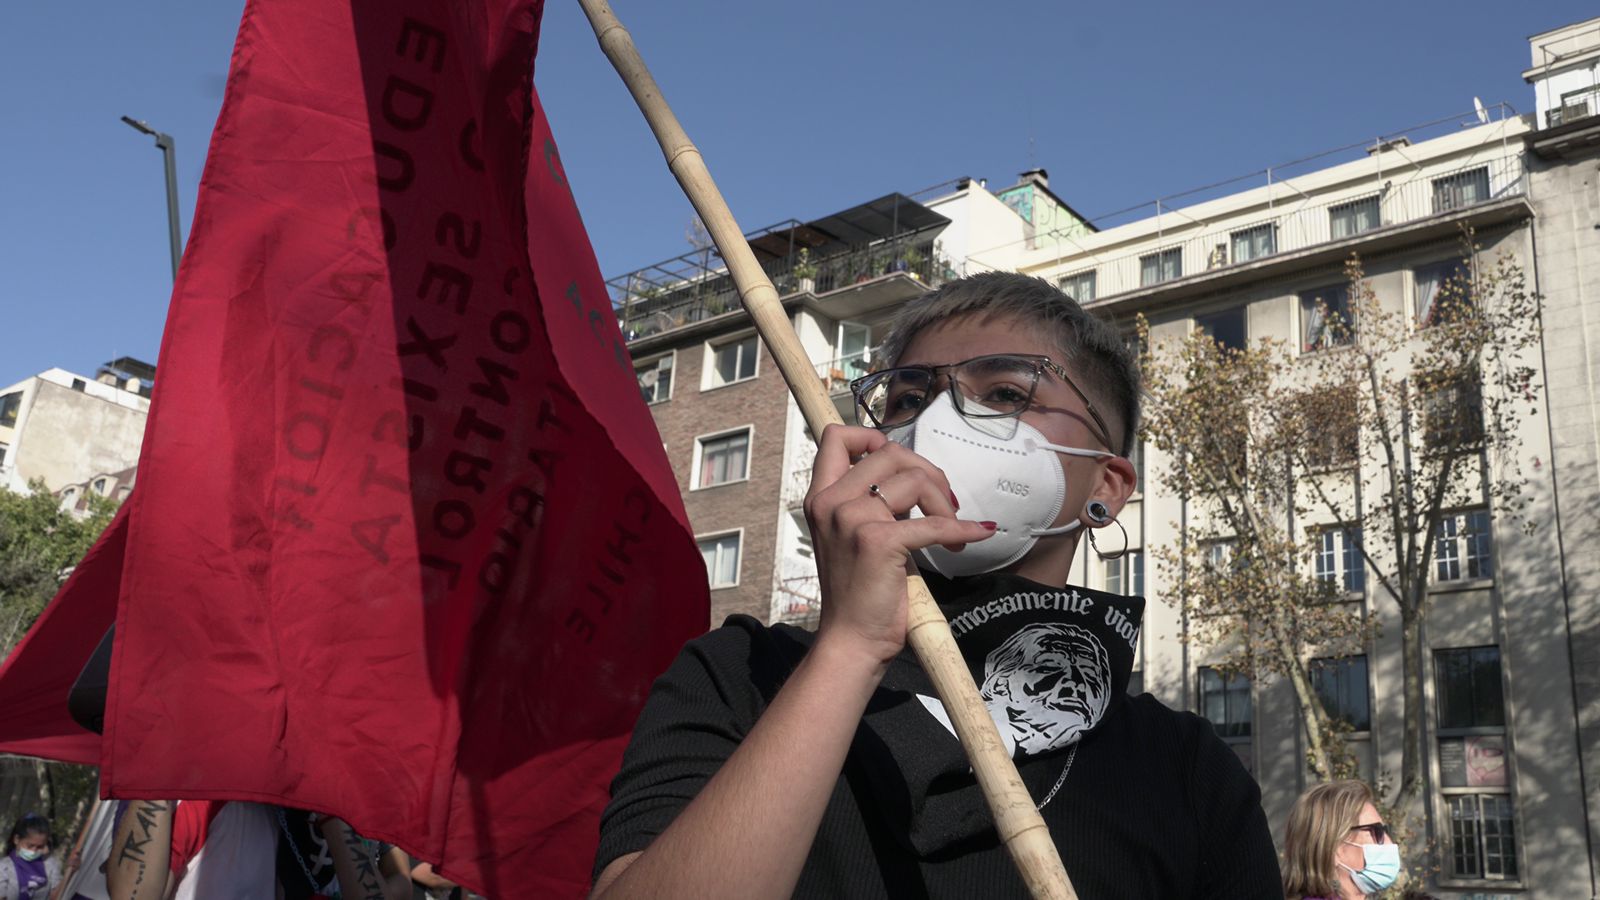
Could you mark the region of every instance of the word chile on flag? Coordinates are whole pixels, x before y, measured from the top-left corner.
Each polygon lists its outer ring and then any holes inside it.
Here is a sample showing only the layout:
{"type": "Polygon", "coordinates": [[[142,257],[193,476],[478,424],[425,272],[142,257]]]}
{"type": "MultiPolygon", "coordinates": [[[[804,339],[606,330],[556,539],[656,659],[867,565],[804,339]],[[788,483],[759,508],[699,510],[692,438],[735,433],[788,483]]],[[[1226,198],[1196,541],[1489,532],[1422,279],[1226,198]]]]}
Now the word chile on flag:
{"type": "Polygon", "coordinates": [[[161,350],[159,379],[126,535],[102,756],[104,790],[117,797],[247,799],[341,815],[365,836],[393,841],[492,898],[584,894],[607,783],[651,680],[707,621],[705,572],[531,82],[541,3],[521,0],[251,0],[246,7],[161,350]]]}

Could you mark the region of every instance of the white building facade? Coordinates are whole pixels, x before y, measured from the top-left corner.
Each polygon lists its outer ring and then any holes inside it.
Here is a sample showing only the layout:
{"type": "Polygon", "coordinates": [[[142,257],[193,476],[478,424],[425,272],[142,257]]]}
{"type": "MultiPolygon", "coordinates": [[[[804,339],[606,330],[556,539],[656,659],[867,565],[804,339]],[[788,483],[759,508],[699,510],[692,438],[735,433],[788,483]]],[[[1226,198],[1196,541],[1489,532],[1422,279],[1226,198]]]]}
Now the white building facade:
{"type": "MultiPolygon", "coordinates": [[[[1546,111],[1523,117],[1498,109],[1444,121],[1300,165],[1260,173],[1254,186],[1190,203],[1152,203],[1149,215],[1097,232],[1037,242],[1020,260],[968,260],[1045,277],[1130,331],[1135,314],[1147,317],[1153,347],[1200,330],[1236,347],[1270,337],[1308,353],[1323,352],[1313,299],[1344,282],[1343,264],[1356,252],[1381,305],[1423,326],[1439,266],[1460,257],[1460,228],[1471,226],[1487,258],[1506,252],[1528,273],[1531,290],[1562,292],[1562,305],[1546,308],[1540,357],[1541,403],[1517,434],[1537,531],[1524,535],[1484,492],[1455,514],[1448,536],[1441,531],[1426,628],[1423,829],[1439,867],[1428,889],[1450,897],[1593,897],[1594,888],[1596,669],[1597,554],[1594,431],[1557,430],[1562,413],[1581,407],[1592,430],[1597,338],[1593,307],[1583,303],[1600,285],[1596,229],[1593,156],[1562,180],[1528,150],[1546,111]],[[1568,264],[1547,288],[1546,250],[1559,244],[1568,264]],[[1480,705],[1464,714],[1455,699],[1468,694],[1480,705]],[[1468,771],[1466,760],[1495,760],[1468,771]]],[[[1140,450],[1143,488],[1120,517],[1129,534],[1129,556],[1106,562],[1084,547],[1075,582],[1149,597],[1135,683],[1172,705],[1208,716],[1259,780],[1278,837],[1292,801],[1309,783],[1295,697],[1286,683],[1222,678],[1213,667],[1225,648],[1198,645],[1175,574],[1147,563],[1151,548],[1178,546],[1205,511],[1163,494],[1159,478],[1173,460],[1140,450]]],[[[1351,745],[1371,782],[1398,780],[1403,747],[1399,609],[1358,561],[1334,546],[1328,567],[1378,632],[1364,652],[1323,661],[1325,701],[1356,726],[1351,745]]],[[[1349,523],[1297,521],[1308,533],[1349,523]]]]}

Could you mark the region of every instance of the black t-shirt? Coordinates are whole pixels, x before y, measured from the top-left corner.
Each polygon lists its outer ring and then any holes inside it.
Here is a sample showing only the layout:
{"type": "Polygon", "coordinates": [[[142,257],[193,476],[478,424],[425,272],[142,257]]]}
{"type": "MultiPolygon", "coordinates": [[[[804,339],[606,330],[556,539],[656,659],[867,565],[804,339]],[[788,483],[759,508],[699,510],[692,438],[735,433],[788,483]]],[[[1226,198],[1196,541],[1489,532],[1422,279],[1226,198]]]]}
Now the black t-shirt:
{"type": "MultiPolygon", "coordinates": [[[[1047,796],[1072,758],[1056,796],[1042,811],[1076,891],[1084,898],[1247,900],[1283,897],[1276,855],[1255,782],[1203,718],[1171,710],[1151,696],[1128,697],[1118,690],[1094,727],[1071,747],[1017,758],[1019,773],[1037,802],[1047,796]]],[[[1027,897],[1026,889],[992,827],[992,820],[958,741],[927,707],[934,690],[909,650],[893,663],[869,704],[804,865],[794,896],[853,898],[1027,897]]],[[[767,627],[748,617],[733,616],[722,627],[691,642],[655,685],[635,730],[602,821],[596,875],[618,857],[647,848],[735,751],[810,646],[814,635],[785,625],[767,627]]]]}

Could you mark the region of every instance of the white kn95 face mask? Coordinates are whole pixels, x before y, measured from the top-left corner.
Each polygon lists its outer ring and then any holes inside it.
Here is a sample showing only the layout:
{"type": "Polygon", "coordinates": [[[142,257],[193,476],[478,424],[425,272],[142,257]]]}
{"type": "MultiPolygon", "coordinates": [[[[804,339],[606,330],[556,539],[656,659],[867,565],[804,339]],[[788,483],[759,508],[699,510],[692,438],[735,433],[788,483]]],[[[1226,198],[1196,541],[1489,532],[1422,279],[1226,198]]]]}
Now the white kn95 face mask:
{"type": "MultiPolygon", "coordinates": [[[[1066,495],[1065,473],[1055,453],[1094,458],[1115,456],[1110,452],[1050,444],[1039,430],[1017,418],[967,418],[957,408],[950,390],[935,397],[915,421],[887,432],[888,437],[942,469],[961,504],[960,519],[996,522],[995,533],[954,553],[936,545],[918,551],[923,563],[946,577],[958,577],[994,571],[1015,563],[1034,547],[1039,537],[1070,532],[1082,524],[1076,518],[1059,527],[1050,527],[1062,510],[1066,495]]],[[[969,411],[981,413],[985,410],[971,399],[964,401],[969,411]]],[[[920,509],[912,509],[913,518],[923,515],[920,509]]]]}

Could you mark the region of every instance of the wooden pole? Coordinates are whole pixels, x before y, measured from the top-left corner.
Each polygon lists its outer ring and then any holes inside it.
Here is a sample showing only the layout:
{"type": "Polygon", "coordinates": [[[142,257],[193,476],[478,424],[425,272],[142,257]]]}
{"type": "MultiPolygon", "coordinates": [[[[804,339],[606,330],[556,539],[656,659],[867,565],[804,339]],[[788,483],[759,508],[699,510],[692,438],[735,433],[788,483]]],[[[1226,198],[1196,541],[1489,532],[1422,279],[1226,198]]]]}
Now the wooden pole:
{"type": "MultiPolygon", "coordinates": [[[[626,30],[604,0],[579,0],[603,49],[635,99],[660,144],[669,167],[715,241],[750,316],[779,367],[812,433],[820,435],[826,425],[842,421],[824,390],[779,301],[778,294],[754,256],[699,153],[675,117],[626,30]]],[[[1077,900],[1055,846],[1028,790],[1003,746],[996,728],[976,688],[945,619],[922,579],[913,573],[908,576],[909,611],[908,640],[945,705],[994,816],[997,831],[1017,865],[1033,897],[1052,900],[1077,900]]]]}

